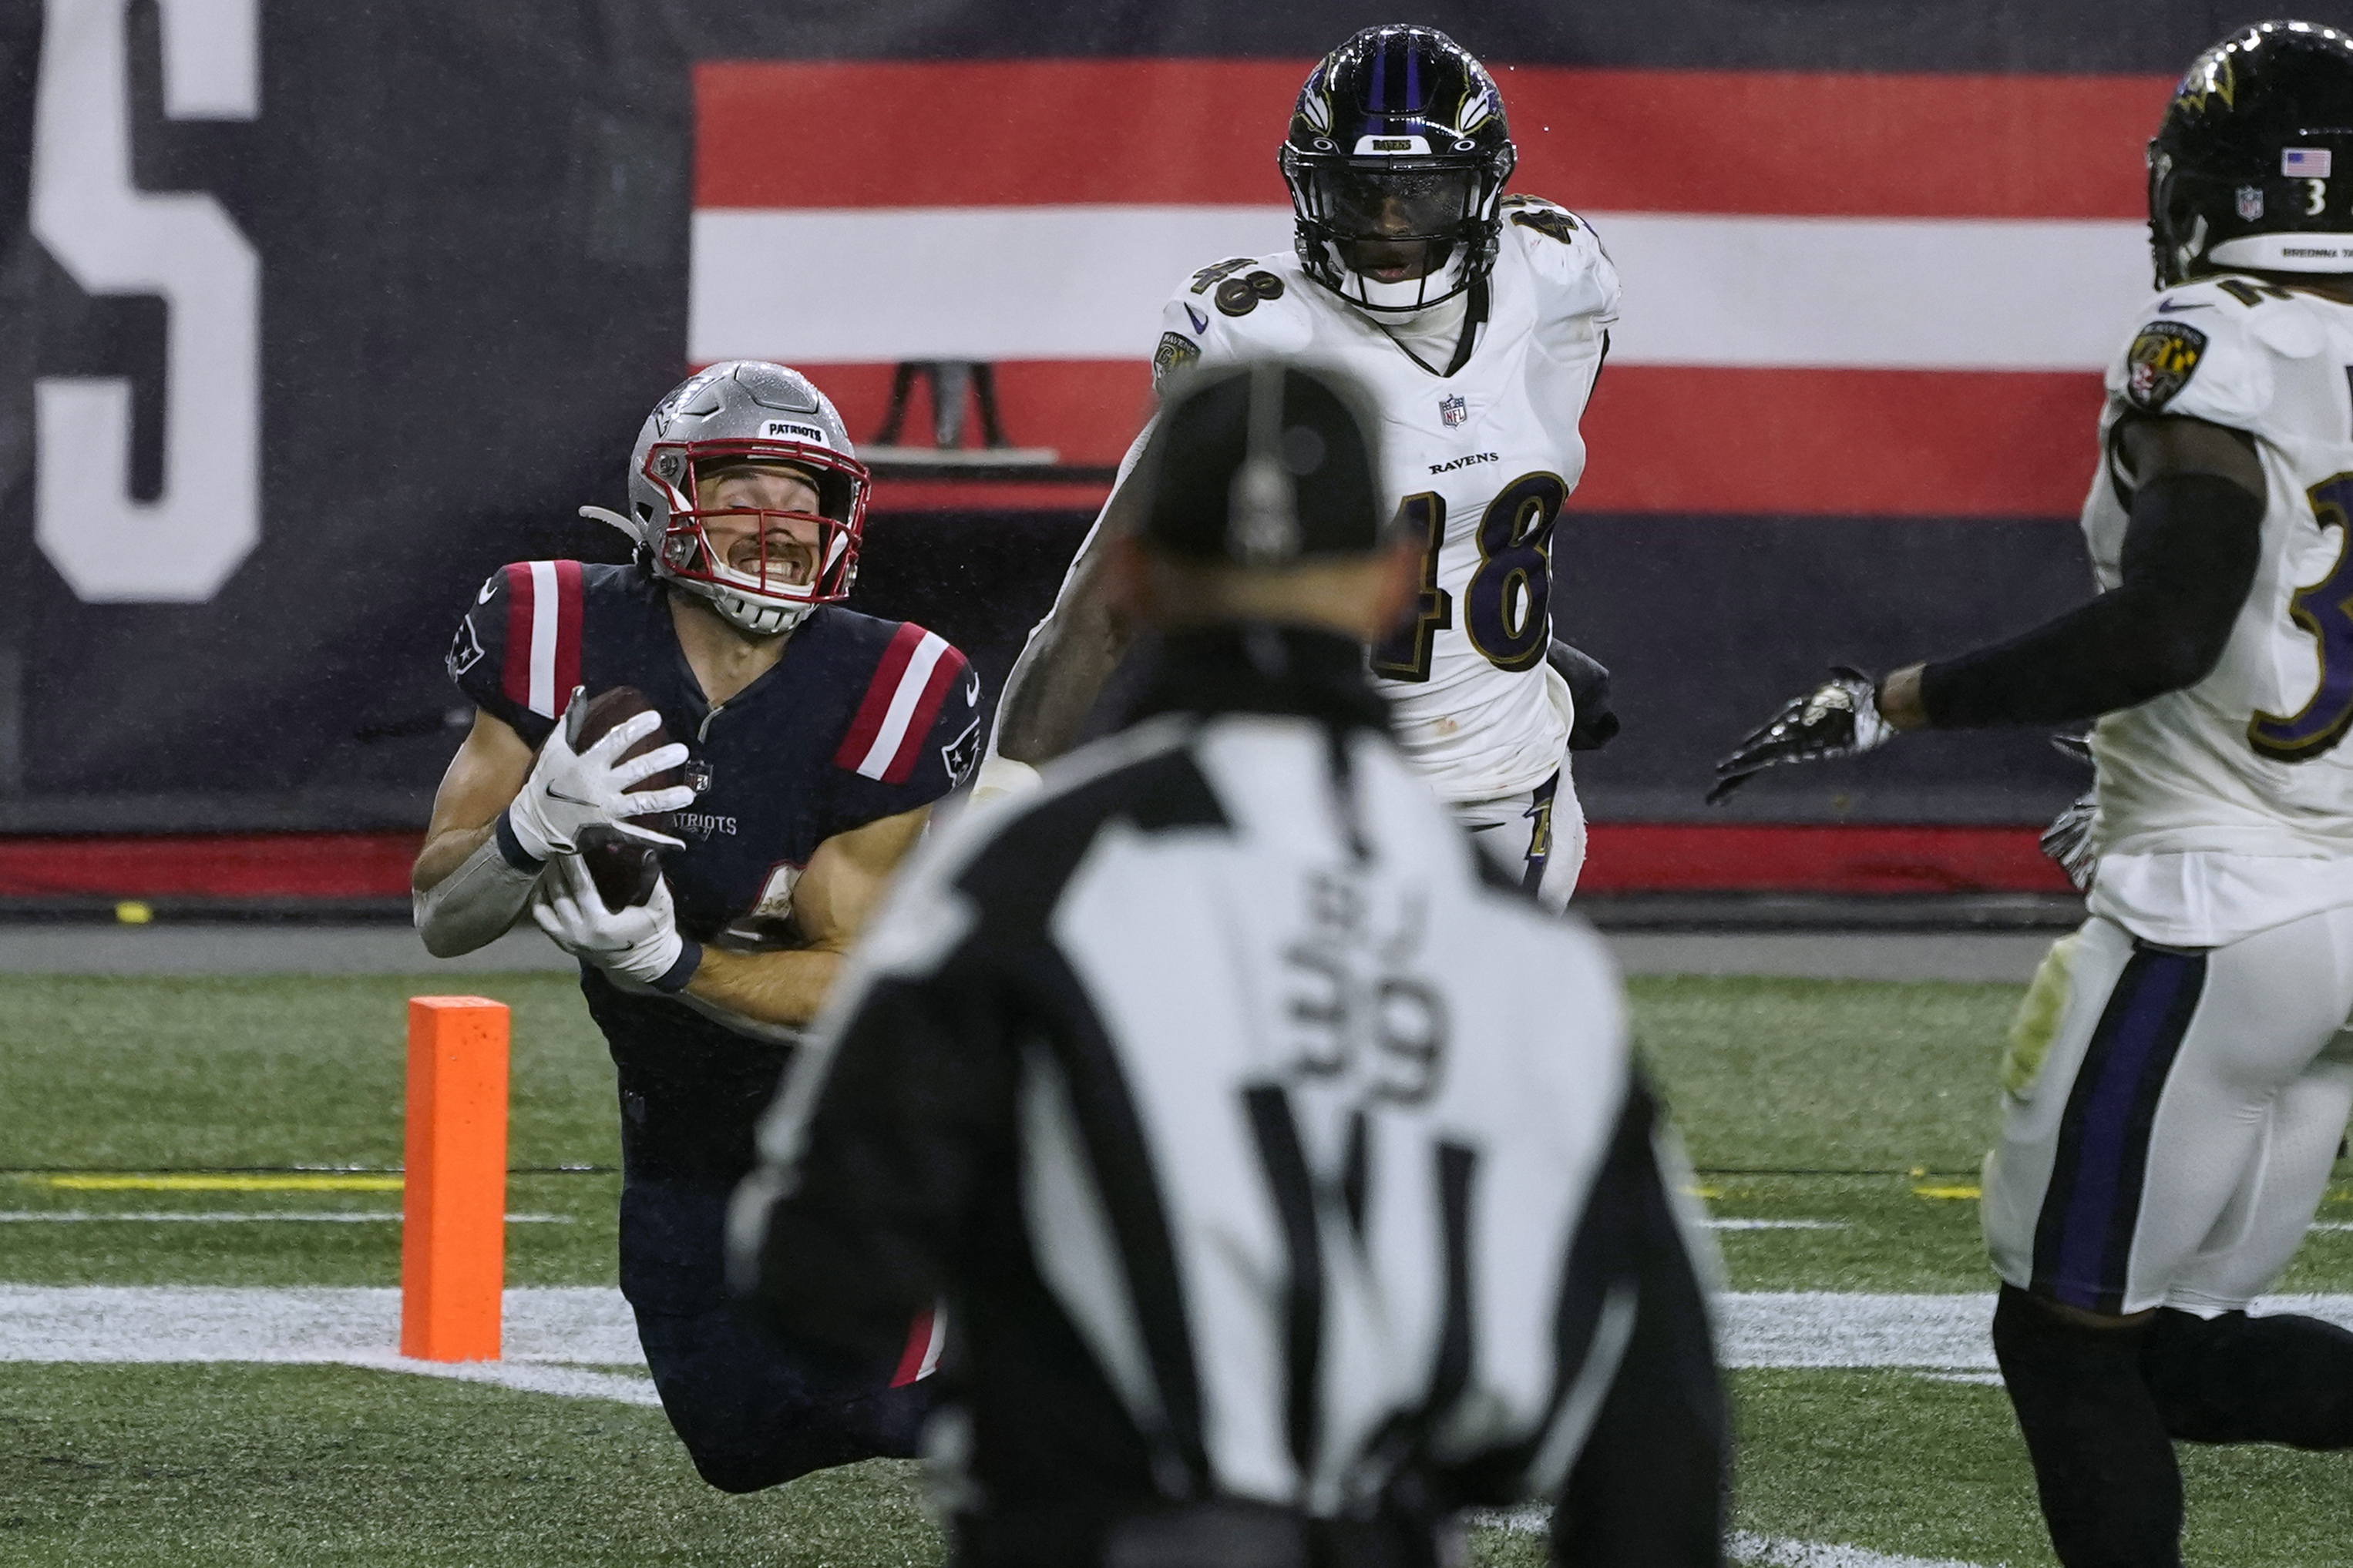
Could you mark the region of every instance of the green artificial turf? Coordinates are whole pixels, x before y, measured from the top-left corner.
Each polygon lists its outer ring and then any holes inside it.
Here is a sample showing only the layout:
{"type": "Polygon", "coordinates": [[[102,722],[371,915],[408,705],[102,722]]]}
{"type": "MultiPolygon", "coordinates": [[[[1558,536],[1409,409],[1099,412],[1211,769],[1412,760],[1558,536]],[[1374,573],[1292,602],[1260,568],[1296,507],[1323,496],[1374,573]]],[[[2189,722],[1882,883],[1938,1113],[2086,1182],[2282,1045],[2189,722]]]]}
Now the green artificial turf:
{"type": "Polygon", "coordinates": [[[354,1165],[396,1168],[402,1161],[406,997],[433,993],[484,994],[512,1008],[510,1160],[516,1166],[617,1163],[619,1148],[609,1059],[571,977],[540,973],[454,976],[447,986],[412,976],[157,978],[0,976],[0,1166],[108,1166],[146,1170],[194,1166],[354,1165]]]}
{"type": "MultiPolygon", "coordinates": [[[[0,1563],[934,1563],[940,1546],[905,1465],[859,1466],[751,1498],[725,1498],[699,1482],[658,1410],[344,1367],[0,1363],[0,1563]]],[[[1968,1189],[1996,1122],[1993,1079],[2014,986],[1641,978],[1630,984],[1637,1043],[1672,1104],[1711,1210],[1722,1220],[1805,1221],[1809,1227],[1717,1231],[1733,1289],[1933,1292],[1990,1290],[1968,1189]]],[[[413,978],[0,979],[0,1213],[396,1214],[398,1191],[90,1189],[73,1173],[398,1166],[406,996],[428,985],[413,978]]],[[[2000,1389],[1895,1371],[1749,1371],[1733,1376],[1742,1440],[1736,1525],[1755,1535],[1988,1564],[2049,1564],[2023,1458],[2000,1389]]],[[[515,1007],[512,1159],[517,1167],[603,1166],[511,1175],[507,1208],[555,1220],[509,1226],[509,1280],[515,1285],[611,1285],[617,1152],[610,1066],[570,979],[537,974],[470,976],[465,987],[515,1007]]],[[[396,1223],[0,1222],[0,1284],[389,1285],[398,1279],[396,1223]]],[[[2347,1458],[2260,1449],[2185,1450],[2192,1564],[2336,1568],[2353,1560],[2353,1469],[2347,1458]]],[[[2280,1289],[2353,1291],[2353,1232],[2315,1233],[2280,1289]]],[[[1545,1561],[1540,1535],[1490,1526],[1473,1535],[1474,1562],[1532,1568],[1545,1561]]],[[[2341,1167],[2321,1219],[2353,1224],[2353,1167],[2341,1167]]]]}
{"type": "Polygon", "coordinates": [[[0,1365],[0,1561],[25,1565],[383,1565],[797,1564],[865,1568],[937,1562],[939,1542],[907,1465],[878,1462],[816,1475],[765,1493],[734,1498],[702,1485],[658,1409],[532,1395],[397,1373],[335,1367],[0,1365]]]}

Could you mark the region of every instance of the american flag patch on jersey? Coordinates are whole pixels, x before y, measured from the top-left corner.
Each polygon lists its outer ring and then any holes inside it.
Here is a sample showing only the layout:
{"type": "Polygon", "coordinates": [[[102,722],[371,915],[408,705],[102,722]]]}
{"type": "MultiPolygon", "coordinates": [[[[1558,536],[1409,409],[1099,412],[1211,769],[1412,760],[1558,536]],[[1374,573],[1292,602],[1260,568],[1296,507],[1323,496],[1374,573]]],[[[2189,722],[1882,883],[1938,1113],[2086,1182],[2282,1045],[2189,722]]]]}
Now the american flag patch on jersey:
{"type": "Polygon", "coordinates": [[[2283,175],[2309,178],[2330,178],[2334,151],[2327,149],[2305,149],[2290,148],[2283,151],[2281,169],[2283,175]]]}

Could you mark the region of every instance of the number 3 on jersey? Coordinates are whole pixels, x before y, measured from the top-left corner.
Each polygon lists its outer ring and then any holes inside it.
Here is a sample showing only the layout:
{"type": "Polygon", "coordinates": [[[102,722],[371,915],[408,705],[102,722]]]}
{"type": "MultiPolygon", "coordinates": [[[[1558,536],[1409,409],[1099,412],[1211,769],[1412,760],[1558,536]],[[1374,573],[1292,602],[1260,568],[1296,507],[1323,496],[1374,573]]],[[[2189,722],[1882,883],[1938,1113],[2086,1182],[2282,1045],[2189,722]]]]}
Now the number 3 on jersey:
{"type": "Polygon", "coordinates": [[[2263,756],[2287,763],[2310,761],[2335,747],[2353,726],[2353,473],[2345,473],[2312,487],[2307,495],[2318,525],[2338,531],[2338,552],[2331,570],[2316,584],[2295,590],[2289,602],[2289,617],[2317,642],[2319,678],[2312,698],[2297,714],[2284,716],[2259,711],[2249,721],[2247,733],[2250,745],[2263,756]]]}
{"type": "MultiPolygon", "coordinates": [[[[1558,475],[1537,472],[1522,476],[1502,488],[1482,515],[1476,538],[1481,561],[1465,589],[1464,631],[1480,655],[1501,669],[1516,672],[1532,668],[1543,658],[1550,639],[1548,540],[1568,489],[1558,475]]],[[[1420,591],[1400,627],[1374,649],[1370,665],[1374,674],[1392,680],[1419,682],[1430,679],[1437,633],[1454,627],[1453,595],[1439,584],[1446,536],[1444,499],[1431,491],[1406,497],[1399,509],[1405,530],[1425,539],[1420,591]]]]}

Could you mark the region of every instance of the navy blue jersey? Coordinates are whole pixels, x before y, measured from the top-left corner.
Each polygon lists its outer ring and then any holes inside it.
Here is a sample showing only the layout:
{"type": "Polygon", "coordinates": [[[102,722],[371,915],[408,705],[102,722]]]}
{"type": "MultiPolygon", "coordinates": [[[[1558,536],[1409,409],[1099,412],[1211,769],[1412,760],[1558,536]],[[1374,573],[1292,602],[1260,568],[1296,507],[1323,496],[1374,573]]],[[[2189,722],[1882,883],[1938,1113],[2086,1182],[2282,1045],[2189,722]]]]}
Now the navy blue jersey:
{"type": "MultiPolygon", "coordinates": [[[[968,778],[981,750],[978,678],[956,649],[923,628],[828,605],[814,610],[791,635],[776,665],[717,707],[708,703],[676,637],[666,586],[637,567],[557,561],[512,563],[490,577],[459,627],[448,659],[450,675],[468,698],[536,748],[548,737],[575,685],[593,696],[619,684],[637,688],[657,707],[671,738],[691,748],[684,773],[699,798],[668,825],[687,844],[661,857],[683,934],[726,949],[787,945],[791,889],[818,844],[833,836],[929,805],[968,778]]],[[[720,1071],[749,1036],[779,1042],[790,1033],[713,1018],[692,999],[626,992],[591,968],[583,985],[627,1078],[633,1060],[720,1071]]],[[[740,1062],[763,1099],[775,1089],[774,1065],[740,1062]]]]}

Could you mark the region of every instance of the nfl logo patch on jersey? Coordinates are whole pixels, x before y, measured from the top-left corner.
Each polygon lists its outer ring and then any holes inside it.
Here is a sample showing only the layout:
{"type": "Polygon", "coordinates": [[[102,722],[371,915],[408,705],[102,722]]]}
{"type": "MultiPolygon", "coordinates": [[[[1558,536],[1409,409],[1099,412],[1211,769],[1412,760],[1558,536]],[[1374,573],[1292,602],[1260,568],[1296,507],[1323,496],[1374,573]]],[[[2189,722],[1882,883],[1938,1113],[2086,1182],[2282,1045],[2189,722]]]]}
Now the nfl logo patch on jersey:
{"type": "Polygon", "coordinates": [[[1439,403],[1439,411],[1443,424],[1450,428],[1460,426],[1467,417],[1467,402],[1461,395],[1450,395],[1441,398],[1439,403]]]}
{"type": "Polygon", "coordinates": [[[713,780],[713,771],[708,760],[690,757],[682,768],[683,783],[699,795],[709,793],[713,780]]]}
{"type": "Polygon", "coordinates": [[[2261,219],[2264,212],[2264,194],[2260,187],[2253,185],[2240,185],[2236,191],[2236,212],[2242,220],[2252,222],[2261,219]]]}

